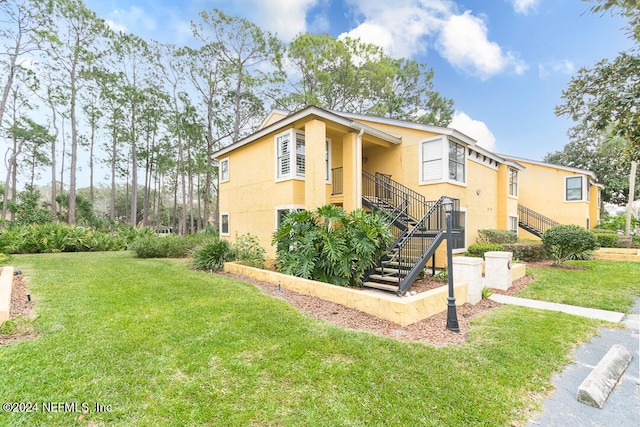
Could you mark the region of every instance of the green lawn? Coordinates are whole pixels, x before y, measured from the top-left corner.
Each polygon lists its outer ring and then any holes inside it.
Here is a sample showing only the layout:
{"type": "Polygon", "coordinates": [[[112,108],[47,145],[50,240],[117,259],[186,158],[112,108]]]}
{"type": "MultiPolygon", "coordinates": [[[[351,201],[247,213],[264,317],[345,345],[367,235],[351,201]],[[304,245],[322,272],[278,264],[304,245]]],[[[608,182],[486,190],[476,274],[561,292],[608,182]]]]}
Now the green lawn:
{"type": "Polygon", "coordinates": [[[504,306],[475,321],[471,339],[463,345],[439,348],[342,329],[306,317],[284,301],[266,296],[250,285],[216,275],[188,270],[185,261],[135,259],[128,252],[112,253],[17,255],[12,264],[27,273],[38,316],[34,326],[42,333],[36,340],[0,347],[0,402],[38,402],[39,413],[0,413],[0,425],[87,425],[156,426],[162,425],[261,426],[432,426],[507,426],[527,418],[551,388],[551,376],[565,366],[575,345],[593,335],[601,323],[567,314],[504,306]],[[109,412],[90,412],[85,417],[73,412],[43,413],[41,402],[86,402],[93,411],[96,404],[109,405],[109,412]]]}
{"type": "Polygon", "coordinates": [[[640,263],[628,262],[588,261],[566,262],[567,265],[584,267],[584,270],[566,270],[555,268],[538,268],[528,269],[528,273],[532,275],[537,279],[517,296],[586,307],[622,312],[626,312],[633,306],[635,298],[640,297],[640,263]]]}

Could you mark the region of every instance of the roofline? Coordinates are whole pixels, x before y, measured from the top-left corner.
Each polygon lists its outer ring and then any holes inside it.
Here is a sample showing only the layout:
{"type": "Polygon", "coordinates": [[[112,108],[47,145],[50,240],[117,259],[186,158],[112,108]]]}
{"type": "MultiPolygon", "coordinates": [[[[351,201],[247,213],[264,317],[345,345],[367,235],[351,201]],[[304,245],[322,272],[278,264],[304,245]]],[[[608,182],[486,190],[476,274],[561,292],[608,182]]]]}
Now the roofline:
{"type": "Polygon", "coordinates": [[[315,106],[309,106],[305,108],[290,114],[286,117],[244,138],[239,140],[224,148],[213,153],[212,157],[217,158],[263,137],[279,128],[287,126],[302,118],[314,115],[324,119],[332,121],[358,132],[362,130],[366,133],[396,145],[401,143],[402,139],[364,124],[351,120],[331,111],[325,110],[315,106]]]}
{"type": "Polygon", "coordinates": [[[455,137],[468,144],[475,146],[478,142],[471,137],[453,128],[430,125],[420,123],[397,119],[388,118],[368,115],[355,113],[349,113],[337,112],[333,112],[342,116],[354,119],[365,120],[383,124],[398,126],[411,129],[427,131],[439,134],[451,136],[455,137]]]}
{"type": "Polygon", "coordinates": [[[589,170],[571,167],[559,165],[551,163],[535,160],[506,155],[500,155],[506,159],[523,162],[530,163],[542,166],[553,167],[562,170],[589,175],[595,180],[596,178],[595,173],[589,170]]]}

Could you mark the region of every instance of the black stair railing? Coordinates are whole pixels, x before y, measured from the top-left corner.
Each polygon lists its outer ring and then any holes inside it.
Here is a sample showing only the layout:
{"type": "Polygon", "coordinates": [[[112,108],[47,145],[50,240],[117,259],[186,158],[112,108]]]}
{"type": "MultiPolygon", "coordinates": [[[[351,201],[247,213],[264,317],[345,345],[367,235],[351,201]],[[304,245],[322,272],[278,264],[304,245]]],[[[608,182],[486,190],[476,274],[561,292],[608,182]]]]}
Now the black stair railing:
{"type": "Polygon", "coordinates": [[[518,206],[518,218],[519,226],[532,233],[540,237],[547,229],[560,224],[556,221],[520,204],[518,206]]]}
{"type": "Polygon", "coordinates": [[[373,205],[382,211],[385,206],[393,208],[406,204],[406,221],[417,222],[423,217],[433,203],[429,201],[422,195],[396,181],[392,180],[389,175],[379,173],[373,174],[363,170],[363,198],[369,205],[373,205]]]}
{"type": "MultiPolygon", "coordinates": [[[[363,175],[363,203],[371,208],[382,211],[388,216],[392,226],[392,232],[395,238],[389,250],[389,255],[379,261],[375,267],[365,274],[363,282],[368,281],[370,276],[379,272],[382,276],[393,277],[394,282],[398,284],[397,294],[403,296],[416,279],[445,236],[446,222],[442,203],[443,197],[436,201],[427,201],[424,196],[393,180],[390,176],[378,173],[374,175],[365,171],[363,175]]],[[[459,207],[459,199],[452,199],[454,206],[454,228],[458,227],[457,223],[459,207]]]]}

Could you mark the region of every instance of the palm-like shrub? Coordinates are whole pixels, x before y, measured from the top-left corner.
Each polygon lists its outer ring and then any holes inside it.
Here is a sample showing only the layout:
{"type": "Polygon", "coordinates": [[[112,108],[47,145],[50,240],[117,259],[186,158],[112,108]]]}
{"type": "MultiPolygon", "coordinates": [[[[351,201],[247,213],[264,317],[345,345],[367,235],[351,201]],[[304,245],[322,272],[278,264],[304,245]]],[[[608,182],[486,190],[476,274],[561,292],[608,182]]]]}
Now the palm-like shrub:
{"type": "Polygon", "coordinates": [[[386,251],[392,239],[392,235],[387,220],[380,214],[357,210],[347,214],[343,208],[333,205],[326,205],[313,212],[307,211],[291,212],[284,217],[280,227],[273,235],[273,242],[276,246],[276,265],[280,272],[304,278],[317,280],[342,286],[360,286],[362,276],[386,251]]]}
{"type": "Polygon", "coordinates": [[[545,231],[542,236],[542,243],[544,248],[547,252],[554,260],[554,264],[558,265],[568,260],[581,260],[593,258],[593,252],[596,248],[598,244],[597,239],[594,233],[582,227],[575,225],[559,225],[550,228],[545,231]]]}
{"type": "Polygon", "coordinates": [[[222,269],[225,262],[230,261],[234,259],[234,254],[230,244],[226,241],[217,239],[217,238],[196,248],[192,252],[193,259],[192,264],[193,268],[197,270],[218,271],[222,269]]]}

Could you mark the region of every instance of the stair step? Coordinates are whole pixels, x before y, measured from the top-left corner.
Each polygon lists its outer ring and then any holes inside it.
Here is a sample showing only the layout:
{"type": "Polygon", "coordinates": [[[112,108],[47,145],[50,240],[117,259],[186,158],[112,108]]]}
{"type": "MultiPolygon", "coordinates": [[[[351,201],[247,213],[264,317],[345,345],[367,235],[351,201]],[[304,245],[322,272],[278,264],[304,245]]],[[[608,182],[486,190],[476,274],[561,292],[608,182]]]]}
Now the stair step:
{"type": "Polygon", "coordinates": [[[387,275],[398,275],[400,272],[400,270],[386,267],[378,267],[374,270],[376,271],[387,275]]]}
{"type": "Polygon", "coordinates": [[[409,269],[413,268],[414,264],[410,263],[394,261],[383,261],[382,264],[387,265],[393,267],[405,269],[409,269]]]}
{"type": "Polygon", "coordinates": [[[364,281],[363,286],[367,287],[372,288],[394,292],[398,291],[398,286],[389,285],[375,282],[365,282],[364,281]]]}
{"type": "Polygon", "coordinates": [[[395,276],[383,276],[378,274],[374,274],[369,276],[370,279],[383,281],[386,282],[394,283],[398,284],[400,280],[399,277],[395,276]]]}

